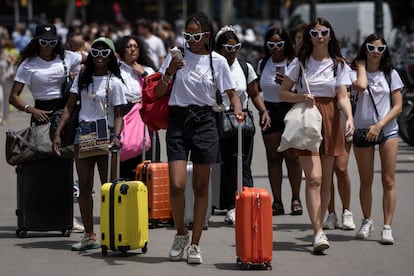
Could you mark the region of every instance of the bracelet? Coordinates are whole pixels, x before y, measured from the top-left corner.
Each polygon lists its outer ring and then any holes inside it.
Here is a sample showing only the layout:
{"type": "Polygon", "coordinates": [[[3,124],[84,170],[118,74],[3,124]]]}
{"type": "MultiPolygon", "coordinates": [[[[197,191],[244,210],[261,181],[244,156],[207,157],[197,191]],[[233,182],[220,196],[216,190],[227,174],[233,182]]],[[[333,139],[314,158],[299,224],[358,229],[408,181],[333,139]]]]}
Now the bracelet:
{"type": "Polygon", "coordinates": [[[169,76],[168,77],[173,75],[174,74],[170,74],[168,71],[168,69],[166,69],[165,74],[165,75],[169,76]]]}
{"type": "Polygon", "coordinates": [[[31,106],[27,104],[24,106],[24,110],[27,114],[28,112],[28,108],[31,106]]]}
{"type": "Polygon", "coordinates": [[[161,78],[161,82],[165,84],[167,87],[169,85],[170,79],[167,80],[169,81],[165,81],[163,77],[161,78]]]}
{"type": "Polygon", "coordinates": [[[265,110],[259,111],[259,115],[262,116],[266,111],[268,114],[269,110],[266,109],[265,110]]]}

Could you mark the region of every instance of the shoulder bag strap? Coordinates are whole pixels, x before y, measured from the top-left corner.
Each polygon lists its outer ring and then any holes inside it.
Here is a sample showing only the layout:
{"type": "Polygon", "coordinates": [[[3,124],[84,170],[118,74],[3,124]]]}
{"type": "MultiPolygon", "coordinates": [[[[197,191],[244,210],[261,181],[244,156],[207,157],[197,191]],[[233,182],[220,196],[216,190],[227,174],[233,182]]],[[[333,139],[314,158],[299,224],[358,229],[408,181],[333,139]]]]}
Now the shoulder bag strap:
{"type": "Polygon", "coordinates": [[[368,93],[373,104],[377,118],[378,120],[379,118],[379,114],[373,98],[373,97],[370,86],[368,85],[367,87],[368,93]]]}
{"type": "Polygon", "coordinates": [[[308,93],[312,95],[312,94],[309,87],[309,83],[307,77],[305,73],[305,70],[301,62],[298,64],[300,64],[300,68],[302,72],[302,73],[305,83],[308,93]]]}

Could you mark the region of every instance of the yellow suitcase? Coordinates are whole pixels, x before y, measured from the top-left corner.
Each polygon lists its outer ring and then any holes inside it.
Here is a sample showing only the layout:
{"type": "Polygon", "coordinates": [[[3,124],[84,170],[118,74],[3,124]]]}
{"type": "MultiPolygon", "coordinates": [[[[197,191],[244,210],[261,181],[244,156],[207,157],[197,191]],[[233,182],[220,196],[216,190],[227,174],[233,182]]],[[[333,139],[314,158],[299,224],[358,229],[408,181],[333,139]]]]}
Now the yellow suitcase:
{"type": "MultiPolygon", "coordinates": [[[[143,254],[147,252],[148,238],[148,194],[146,185],[140,181],[134,181],[117,180],[103,184],[101,188],[100,220],[101,238],[101,243],[102,255],[105,256],[108,254],[108,250],[121,252],[123,256],[127,256],[127,251],[137,249],[141,249],[143,254]]],[[[111,154],[108,156],[111,158],[111,154]]]]}

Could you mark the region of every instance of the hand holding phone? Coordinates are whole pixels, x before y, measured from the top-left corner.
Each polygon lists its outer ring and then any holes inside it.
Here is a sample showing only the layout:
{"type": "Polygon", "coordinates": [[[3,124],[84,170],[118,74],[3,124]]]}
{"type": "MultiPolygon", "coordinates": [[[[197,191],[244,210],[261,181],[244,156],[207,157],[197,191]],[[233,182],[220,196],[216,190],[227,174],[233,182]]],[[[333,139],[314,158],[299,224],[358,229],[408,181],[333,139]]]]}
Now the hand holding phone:
{"type": "Polygon", "coordinates": [[[284,78],[285,70],[285,66],[276,66],[275,82],[279,84],[281,84],[284,78]]]}
{"type": "Polygon", "coordinates": [[[181,50],[176,47],[175,47],[170,50],[170,51],[172,58],[175,58],[179,60],[177,61],[181,61],[183,58],[181,50]]]}

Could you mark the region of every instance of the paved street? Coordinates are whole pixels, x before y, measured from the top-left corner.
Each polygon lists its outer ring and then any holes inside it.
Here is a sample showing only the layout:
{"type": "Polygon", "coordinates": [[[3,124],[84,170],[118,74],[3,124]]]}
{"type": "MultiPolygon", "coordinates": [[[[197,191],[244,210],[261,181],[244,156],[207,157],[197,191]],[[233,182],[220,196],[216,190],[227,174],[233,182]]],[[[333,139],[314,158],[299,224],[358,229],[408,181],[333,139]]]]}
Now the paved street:
{"type": "MultiPolygon", "coordinates": [[[[58,275],[62,276],[75,275],[199,275],[238,275],[242,274],[287,275],[414,275],[413,239],[414,220],[411,212],[414,210],[414,149],[401,142],[397,164],[397,206],[393,224],[395,243],[392,247],[379,244],[380,232],[383,222],[382,209],[382,194],[378,154],[376,154],[375,181],[373,192],[373,217],[375,230],[373,236],[364,241],[354,239],[355,231],[331,230],[327,232],[332,247],[323,255],[312,255],[312,231],[309,218],[305,208],[304,181],[302,183],[302,200],[304,204],[304,214],[300,216],[290,216],[290,207],[291,191],[285,174],[283,185],[283,202],[288,215],[273,217],[273,271],[241,272],[236,265],[234,227],[224,223],[224,214],[216,214],[212,216],[209,229],[203,233],[200,246],[202,250],[204,263],[196,266],[190,266],[184,262],[168,262],[168,252],[175,233],[171,226],[150,229],[148,251],[145,255],[138,250],[130,252],[126,258],[111,252],[103,259],[100,249],[82,252],[70,252],[71,245],[80,240],[81,234],[74,233],[69,237],[60,237],[57,232],[43,233],[29,232],[27,238],[17,238],[14,232],[17,228],[16,207],[16,178],[15,169],[6,163],[4,150],[0,152],[0,173],[1,177],[0,208],[0,275],[11,276],[36,275],[58,275]]],[[[269,189],[264,148],[260,132],[256,134],[254,158],[252,167],[255,185],[269,189]]],[[[353,187],[352,192],[351,207],[357,227],[360,227],[361,213],[358,194],[359,184],[355,160],[351,155],[349,170],[353,187]]],[[[29,116],[23,112],[13,111],[7,126],[0,126],[0,143],[5,146],[5,132],[8,128],[18,130],[28,125],[29,116]]],[[[95,180],[95,231],[99,234],[99,182],[95,180]]],[[[341,214],[340,196],[336,195],[336,213],[341,214]]],[[[74,212],[79,219],[79,207],[74,203],[74,212]]],[[[30,95],[26,91],[23,96],[29,104],[30,95]]],[[[44,168],[46,175],[49,168],[44,168]]],[[[161,132],[162,140],[165,133],[161,132]]],[[[165,153],[165,144],[162,149],[165,153]]]]}

